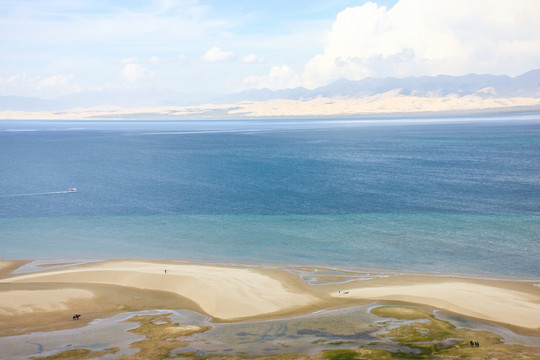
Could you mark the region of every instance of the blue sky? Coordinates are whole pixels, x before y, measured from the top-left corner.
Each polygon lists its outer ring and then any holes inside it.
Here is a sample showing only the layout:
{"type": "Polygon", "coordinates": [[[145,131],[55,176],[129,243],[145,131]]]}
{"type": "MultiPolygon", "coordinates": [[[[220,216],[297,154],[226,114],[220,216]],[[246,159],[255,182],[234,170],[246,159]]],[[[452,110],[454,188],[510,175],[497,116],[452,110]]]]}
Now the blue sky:
{"type": "Polygon", "coordinates": [[[168,89],[184,92],[234,92],[250,88],[280,89],[301,86],[313,88],[344,78],[355,80],[371,76],[394,77],[446,74],[489,73],[515,75],[540,66],[540,0],[397,0],[393,1],[303,0],[287,1],[147,0],[116,1],[94,0],[0,0],[0,95],[55,97],[81,91],[156,89],[168,89]]]}

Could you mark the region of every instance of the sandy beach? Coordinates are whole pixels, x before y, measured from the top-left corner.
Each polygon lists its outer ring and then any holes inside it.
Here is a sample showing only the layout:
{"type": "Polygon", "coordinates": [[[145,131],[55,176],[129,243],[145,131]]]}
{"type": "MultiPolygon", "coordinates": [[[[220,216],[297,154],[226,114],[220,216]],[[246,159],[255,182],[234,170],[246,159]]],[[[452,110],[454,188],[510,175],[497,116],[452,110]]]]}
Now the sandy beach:
{"type": "Polygon", "coordinates": [[[7,324],[1,335],[36,329],[75,326],[69,320],[72,313],[81,312],[85,321],[109,314],[135,309],[184,308],[199,311],[219,321],[235,321],[241,319],[255,319],[305,314],[323,309],[337,308],[383,300],[421,304],[467,316],[510,325],[535,334],[540,332],[540,288],[535,281],[499,280],[479,279],[449,276],[392,275],[364,280],[355,280],[344,283],[338,281],[315,285],[309,285],[287,267],[273,269],[251,266],[230,266],[161,261],[131,260],[109,260],[33,271],[28,273],[12,273],[22,262],[0,261],[0,322],[7,324]]]}

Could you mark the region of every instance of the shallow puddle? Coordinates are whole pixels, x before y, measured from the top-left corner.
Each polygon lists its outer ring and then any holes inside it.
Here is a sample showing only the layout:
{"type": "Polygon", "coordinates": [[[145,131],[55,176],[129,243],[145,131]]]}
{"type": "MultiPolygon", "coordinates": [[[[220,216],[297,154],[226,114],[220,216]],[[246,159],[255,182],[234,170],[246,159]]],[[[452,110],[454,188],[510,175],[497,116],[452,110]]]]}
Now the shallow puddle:
{"type": "Polygon", "coordinates": [[[134,353],[139,350],[128,347],[131,343],[143,339],[143,336],[132,334],[129,330],[137,328],[139,323],[124,321],[134,316],[141,315],[152,315],[172,312],[171,319],[176,322],[193,324],[206,323],[207,317],[191,311],[179,311],[155,310],[119,314],[109,318],[95,320],[85,327],[74,329],[46,332],[40,332],[8,337],[0,337],[1,360],[21,360],[36,356],[44,357],[72,349],[88,349],[94,351],[100,351],[110,348],[116,347],[120,350],[114,354],[102,356],[102,359],[111,359],[134,353]]]}
{"type": "MultiPolygon", "coordinates": [[[[355,307],[321,312],[304,316],[285,319],[254,322],[247,322],[228,324],[215,324],[213,329],[203,333],[196,334],[190,337],[191,345],[186,348],[178,349],[177,353],[181,353],[195,351],[198,355],[217,354],[248,354],[252,356],[285,353],[300,353],[315,354],[326,349],[353,348],[383,341],[377,334],[381,327],[381,318],[368,312],[374,305],[366,305],[355,307]]],[[[389,341],[386,347],[394,348],[389,341]]]]}

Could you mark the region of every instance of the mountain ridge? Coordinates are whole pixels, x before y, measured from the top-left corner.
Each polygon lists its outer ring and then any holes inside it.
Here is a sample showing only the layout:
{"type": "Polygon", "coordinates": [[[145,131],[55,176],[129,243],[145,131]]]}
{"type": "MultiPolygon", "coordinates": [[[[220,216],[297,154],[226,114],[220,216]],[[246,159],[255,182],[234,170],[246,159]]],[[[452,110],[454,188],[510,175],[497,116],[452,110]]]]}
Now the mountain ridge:
{"type": "Polygon", "coordinates": [[[232,94],[184,93],[175,91],[150,89],[139,91],[111,90],[96,92],[82,92],[51,99],[16,96],[0,96],[0,111],[57,111],[76,108],[84,108],[104,106],[114,106],[130,108],[137,107],[181,106],[194,106],[206,104],[231,104],[248,101],[289,100],[309,100],[321,97],[335,99],[343,99],[364,98],[394,91],[401,95],[409,95],[429,98],[433,97],[477,95],[482,98],[540,97],[540,69],[535,69],[514,77],[505,75],[471,74],[460,76],[441,75],[397,78],[393,77],[381,78],[370,77],[360,80],[341,79],[327,85],[313,89],[301,87],[277,90],[263,89],[251,89],[232,94]]]}

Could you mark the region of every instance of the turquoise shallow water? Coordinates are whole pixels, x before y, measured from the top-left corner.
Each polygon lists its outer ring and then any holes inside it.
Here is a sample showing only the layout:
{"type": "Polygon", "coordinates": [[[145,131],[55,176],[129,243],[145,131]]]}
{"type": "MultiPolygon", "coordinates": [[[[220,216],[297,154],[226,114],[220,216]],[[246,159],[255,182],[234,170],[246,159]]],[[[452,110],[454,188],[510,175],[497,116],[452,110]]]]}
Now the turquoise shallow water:
{"type": "Polygon", "coordinates": [[[6,258],[21,259],[31,256],[41,258],[137,258],[170,259],[315,265],[430,272],[524,276],[540,276],[536,254],[540,252],[538,237],[540,218],[535,216],[404,214],[362,214],[356,215],[183,215],[84,217],[58,217],[0,219],[0,233],[3,239],[2,252],[6,258]]]}
{"type": "Polygon", "coordinates": [[[540,276],[540,123],[538,115],[459,119],[386,119],[379,122],[340,120],[310,120],[170,122],[20,122],[0,121],[0,259],[136,258],[319,265],[451,273],[527,276],[540,276]],[[69,187],[77,187],[78,193],[65,193],[69,187]]]}

